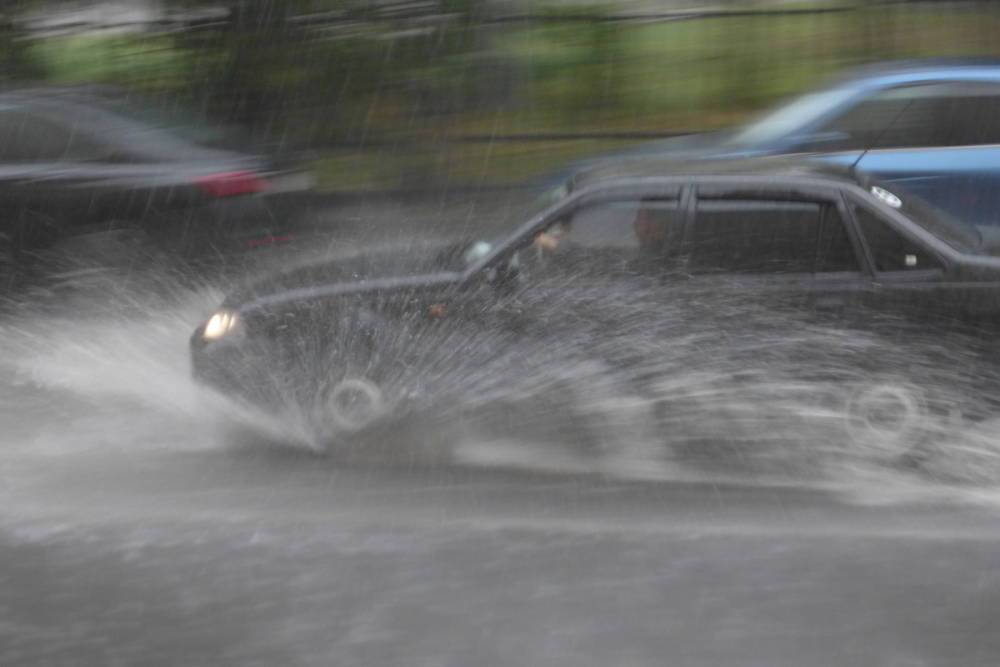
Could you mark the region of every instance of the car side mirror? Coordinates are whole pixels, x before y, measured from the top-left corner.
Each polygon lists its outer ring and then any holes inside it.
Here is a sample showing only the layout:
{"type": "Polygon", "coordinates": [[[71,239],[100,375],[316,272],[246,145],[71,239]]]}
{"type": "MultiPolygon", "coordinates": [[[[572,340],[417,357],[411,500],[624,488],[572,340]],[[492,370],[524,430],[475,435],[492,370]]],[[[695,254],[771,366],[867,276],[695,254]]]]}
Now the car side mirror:
{"type": "Polygon", "coordinates": [[[467,266],[471,266],[489,254],[493,248],[492,244],[484,241],[476,241],[467,245],[462,252],[462,261],[467,266]]]}
{"type": "Polygon", "coordinates": [[[852,141],[851,135],[842,131],[825,131],[815,133],[807,134],[794,143],[793,149],[798,152],[831,152],[850,149],[852,141]]]}
{"type": "Polygon", "coordinates": [[[456,243],[446,246],[435,255],[434,264],[438,267],[448,270],[463,270],[473,265],[492,251],[492,244],[482,241],[476,241],[467,243],[456,243]]]}
{"type": "Polygon", "coordinates": [[[491,268],[487,272],[487,282],[496,289],[505,290],[510,290],[520,282],[521,274],[520,262],[518,254],[516,252],[504,261],[491,268]]]}

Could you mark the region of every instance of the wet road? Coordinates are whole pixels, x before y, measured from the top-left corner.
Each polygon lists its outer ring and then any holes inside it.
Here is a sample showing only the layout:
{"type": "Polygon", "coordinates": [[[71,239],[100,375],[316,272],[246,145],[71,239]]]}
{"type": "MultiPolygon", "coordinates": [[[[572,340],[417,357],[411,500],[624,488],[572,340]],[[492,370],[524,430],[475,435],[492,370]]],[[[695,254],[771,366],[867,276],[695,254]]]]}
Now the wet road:
{"type": "Polygon", "coordinates": [[[997,545],[1000,523],[992,509],[899,506],[865,507],[810,491],[607,482],[596,479],[437,471],[338,470],[310,457],[243,452],[61,457],[33,481],[23,477],[4,492],[4,585],[0,594],[2,664],[604,665],[611,664],[745,665],[992,665],[1000,656],[996,627],[1000,590],[997,545]]]}
{"type": "MultiPolygon", "coordinates": [[[[447,467],[346,467],[290,445],[281,447],[225,437],[229,426],[254,420],[189,383],[185,356],[186,334],[218,299],[218,289],[184,291],[159,300],[131,285],[122,291],[49,296],[54,308],[17,310],[5,317],[0,406],[0,665],[654,665],[1000,665],[1000,511],[992,485],[950,485],[905,473],[862,469],[826,482],[724,483],[690,475],[653,483],[590,474],[447,467]]],[[[359,213],[344,244],[371,242],[372,233],[359,213]]]]}

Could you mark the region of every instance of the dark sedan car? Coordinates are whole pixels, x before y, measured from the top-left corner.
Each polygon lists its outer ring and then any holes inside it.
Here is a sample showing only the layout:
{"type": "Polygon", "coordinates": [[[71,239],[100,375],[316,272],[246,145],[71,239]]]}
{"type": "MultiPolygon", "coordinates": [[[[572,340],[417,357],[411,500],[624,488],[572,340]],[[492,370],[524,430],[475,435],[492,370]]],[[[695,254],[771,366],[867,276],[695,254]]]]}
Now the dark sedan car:
{"type": "MultiPolygon", "coordinates": [[[[1000,313],[1000,259],[975,228],[950,220],[900,192],[892,192],[853,174],[770,159],[730,164],[628,163],[580,179],[580,188],[495,244],[477,243],[415,256],[375,256],[297,269],[252,284],[232,295],[190,338],[195,376],[218,389],[279,412],[295,411],[327,438],[369,427],[383,415],[427,411],[436,398],[453,423],[464,418],[465,409],[491,408],[514,397],[533,404],[533,419],[549,413],[550,396],[574,396],[582,419],[595,419],[595,394],[605,403],[654,394],[661,410],[688,383],[710,381],[724,353],[738,372],[714,376],[728,385],[746,380],[758,363],[771,362],[767,386],[795,392],[802,382],[852,388],[844,406],[851,436],[871,437],[895,456],[917,445],[919,425],[927,409],[948,413],[954,404],[929,399],[924,390],[938,387],[923,361],[945,348],[937,330],[990,345],[991,335],[983,336],[1000,313]],[[901,327],[911,322],[909,333],[877,346],[844,331],[901,327]]],[[[668,416],[661,426],[676,435],[679,427],[668,416]]],[[[987,390],[969,388],[969,395],[986,396],[987,390]]]]}
{"type": "Polygon", "coordinates": [[[166,246],[195,254],[212,254],[280,241],[284,235],[267,211],[267,195],[309,187],[308,175],[268,159],[216,146],[207,126],[169,122],[177,117],[154,113],[154,107],[110,90],[83,88],[41,88],[0,93],[0,199],[6,212],[2,230],[10,254],[42,247],[62,237],[117,226],[141,229],[166,246]]]}

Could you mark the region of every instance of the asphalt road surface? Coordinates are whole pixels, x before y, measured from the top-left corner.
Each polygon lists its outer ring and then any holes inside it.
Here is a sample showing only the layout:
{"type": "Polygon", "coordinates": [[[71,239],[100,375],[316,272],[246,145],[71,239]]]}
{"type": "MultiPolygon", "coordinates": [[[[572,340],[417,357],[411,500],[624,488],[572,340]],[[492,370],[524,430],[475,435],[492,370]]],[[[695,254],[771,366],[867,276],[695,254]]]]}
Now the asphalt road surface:
{"type": "MultiPolygon", "coordinates": [[[[859,470],[833,480],[719,480],[691,475],[655,483],[566,470],[453,466],[345,466],[291,444],[280,445],[228,438],[233,423],[257,423],[189,382],[185,355],[186,335],[219,298],[220,287],[163,289],[170,281],[138,279],[117,289],[60,289],[47,284],[7,309],[0,328],[5,344],[0,367],[0,665],[560,665],[919,666],[1000,664],[1000,510],[993,483],[953,484],[897,471],[859,470]]],[[[344,250],[374,242],[379,216],[406,212],[411,228],[392,227],[377,242],[446,233],[437,208],[385,206],[327,212],[339,226],[344,250]]]]}

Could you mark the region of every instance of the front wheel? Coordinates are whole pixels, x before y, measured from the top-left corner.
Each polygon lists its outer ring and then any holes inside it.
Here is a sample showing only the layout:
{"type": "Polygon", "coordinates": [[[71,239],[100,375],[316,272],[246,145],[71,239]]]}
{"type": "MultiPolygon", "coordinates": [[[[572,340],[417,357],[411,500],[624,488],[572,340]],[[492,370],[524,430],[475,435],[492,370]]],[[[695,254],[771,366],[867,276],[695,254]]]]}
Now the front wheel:
{"type": "Polygon", "coordinates": [[[383,392],[377,384],[367,379],[358,377],[342,379],[327,392],[324,408],[329,424],[336,432],[355,433],[369,427],[386,414],[386,406],[383,392]]]}
{"type": "Polygon", "coordinates": [[[927,435],[929,412],[924,392],[914,385],[892,380],[884,380],[868,384],[856,390],[849,399],[844,414],[847,432],[854,449],[861,457],[879,462],[898,462],[916,453],[927,435]]]}

